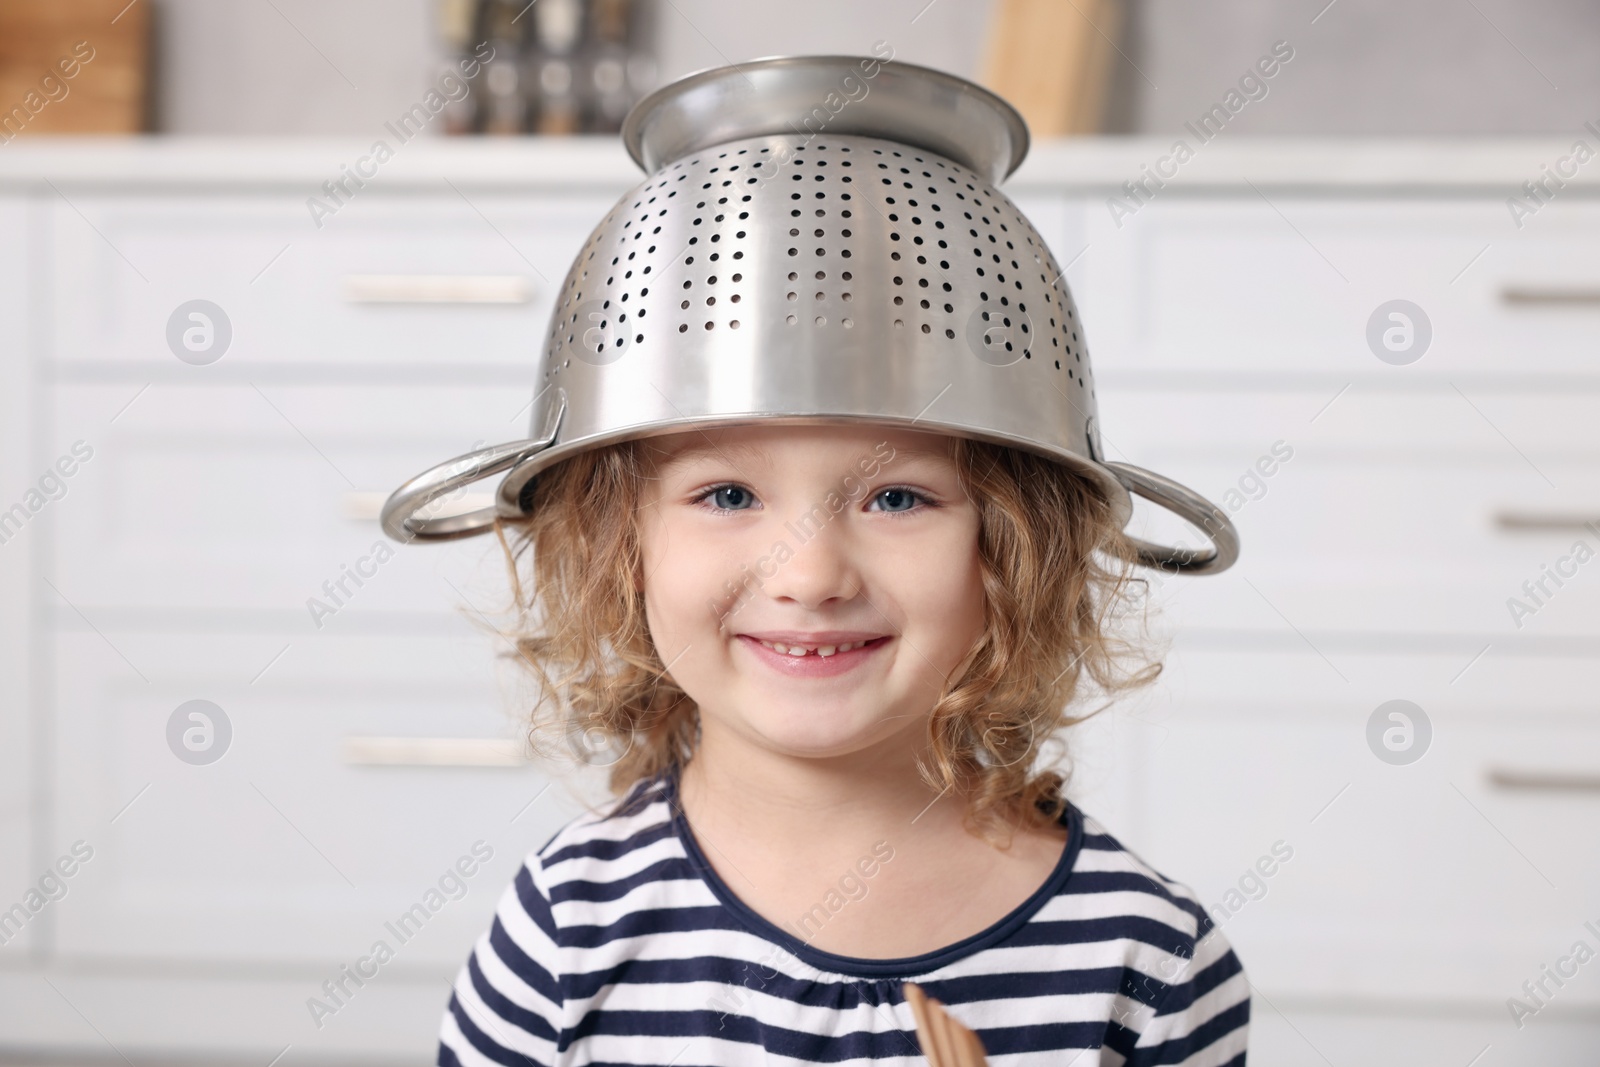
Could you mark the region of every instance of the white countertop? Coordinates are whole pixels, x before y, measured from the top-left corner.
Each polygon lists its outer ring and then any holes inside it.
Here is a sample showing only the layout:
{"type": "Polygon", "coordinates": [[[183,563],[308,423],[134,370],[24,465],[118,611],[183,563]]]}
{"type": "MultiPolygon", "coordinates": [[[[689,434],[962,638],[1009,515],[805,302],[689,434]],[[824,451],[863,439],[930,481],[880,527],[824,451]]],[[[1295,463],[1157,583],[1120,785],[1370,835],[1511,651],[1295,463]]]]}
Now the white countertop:
{"type": "MultiPolygon", "coordinates": [[[[1340,192],[1510,196],[1569,154],[1580,137],[1598,154],[1567,180],[1564,194],[1600,194],[1600,137],[1582,129],[1569,138],[1320,138],[1226,137],[1200,145],[1185,135],[1194,153],[1166,183],[1175,192],[1238,189],[1246,180],[1264,189],[1313,193],[1323,190],[1340,192]]],[[[0,192],[56,186],[179,189],[190,186],[314,190],[371,150],[372,138],[41,137],[0,144],[0,192]]],[[[546,138],[426,138],[400,145],[372,180],[393,191],[437,187],[442,180],[477,188],[521,186],[627,189],[644,177],[614,136],[546,138]]],[[[1085,137],[1037,141],[1007,188],[1047,185],[1109,195],[1171,153],[1175,136],[1085,137]]]]}

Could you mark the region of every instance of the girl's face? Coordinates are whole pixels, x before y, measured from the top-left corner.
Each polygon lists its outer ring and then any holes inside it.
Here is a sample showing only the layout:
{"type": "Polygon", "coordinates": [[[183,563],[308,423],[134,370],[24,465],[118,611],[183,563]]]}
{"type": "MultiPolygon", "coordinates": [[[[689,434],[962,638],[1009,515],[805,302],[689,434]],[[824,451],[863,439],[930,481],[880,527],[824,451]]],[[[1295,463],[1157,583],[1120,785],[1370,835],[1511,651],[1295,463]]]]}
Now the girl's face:
{"type": "Polygon", "coordinates": [[[875,427],[733,427],[672,435],[651,442],[665,452],[641,502],[639,518],[647,621],[659,655],[673,678],[700,707],[702,731],[792,756],[829,757],[860,751],[909,730],[917,739],[947,679],[953,681],[983,631],[984,603],[978,556],[979,513],[962,492],[940,435],[875,427]],[[800,650],[804,657],[764,646],[763,641],[800,650]]]}

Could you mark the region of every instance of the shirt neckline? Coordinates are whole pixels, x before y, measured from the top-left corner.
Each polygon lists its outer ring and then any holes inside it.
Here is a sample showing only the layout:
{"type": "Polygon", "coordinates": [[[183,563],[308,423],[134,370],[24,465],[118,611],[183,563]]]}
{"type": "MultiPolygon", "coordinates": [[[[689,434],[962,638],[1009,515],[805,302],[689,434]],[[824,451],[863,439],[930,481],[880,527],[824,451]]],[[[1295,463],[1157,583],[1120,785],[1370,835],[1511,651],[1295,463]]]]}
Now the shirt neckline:
{"type": "Polygon", "coordinates": [[[1044,881],[1030,896],[995,923],[950,945],[914,956],[886,959],[852,957],[815,948],[753,910],[735,895],[710,865],[689,827],[679,798],[677,771],[668,771],[663,777],[662,797],[667,804],[672,831],[683,848],[693,869],[721,904],[748,930],[779,945],[801,960],[822,971],[867,978],[924,975],[1005,940],[1032,919],[1045,903],[1063,890],[1070,877],[1082,846],[1084,834],[1081,812],[1069,802],[1059,822],[1068,829],[1068,839],[1054,868],[1044,881]]]}

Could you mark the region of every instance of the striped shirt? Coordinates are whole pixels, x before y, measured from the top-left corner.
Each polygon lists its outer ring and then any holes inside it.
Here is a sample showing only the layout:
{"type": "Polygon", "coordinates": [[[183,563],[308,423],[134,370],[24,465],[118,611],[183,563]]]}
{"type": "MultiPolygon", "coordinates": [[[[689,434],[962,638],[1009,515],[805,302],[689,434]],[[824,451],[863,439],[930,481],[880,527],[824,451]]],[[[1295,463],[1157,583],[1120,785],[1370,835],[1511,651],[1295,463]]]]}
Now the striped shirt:
{"type": "Polygon", "coordinates": [[[902,981],[915,980],[979,1035],[992,1065],[1244,1065],[1250,987],[1238,959],[1190,890],[1161,876],[1074,806],[1062,816],[1069,835],[1063,855],[1045,884],[1003,919],[976,935],[924,955],[890,960],[858,959],[819,950],[745,906],[710,868],[683,817],[672,776],[639,783],[608,810],[580,816],[525,861],[457,978],[441,1028],[438,1067],[629,1065],[697,1067],[767,1064],[909,1065],[922,1062],[902,981]]]}

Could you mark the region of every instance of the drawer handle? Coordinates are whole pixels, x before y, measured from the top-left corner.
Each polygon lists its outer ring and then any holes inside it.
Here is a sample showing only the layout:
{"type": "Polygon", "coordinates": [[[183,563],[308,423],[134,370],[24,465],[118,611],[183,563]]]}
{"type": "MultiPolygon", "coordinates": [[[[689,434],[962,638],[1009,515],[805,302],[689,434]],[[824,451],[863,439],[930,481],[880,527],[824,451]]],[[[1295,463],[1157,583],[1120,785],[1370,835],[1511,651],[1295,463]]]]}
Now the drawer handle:
{"type": "Polygon", "coordinates": [[[488,767],[521,767],[528,762],[521,742],[487,738],[348,736],[343,740],[342,759],[346,764],[376,766],[488,767]]]}
{"type": "Polygon", "coordinates": [[[344,299],[351,303],[419,304],[461,303],[520,304],[529,302],[534,294],[531,282],[523,276],[419,275],[348,275],[343,278],[344,299]]]}
{"type": "MultiPolygon", "coordinates": [[[[345,518],[355,521],[376,521],[380,519],[383,505],[388,498],[389,493],[374,491],[354,491],[343,494],[343,513],[345,518]]],[[[493,506],[493,494],[486,492],[465,492],[442,498],[429,508],[423,509],[424,517],[431,518],[472,511],[493,506]]]]}
{"type": "Polygon", "coordinates": [[[1501,289],[1502,302],[1513,305],[1550,306],[1600,306],[1600,287],[1575,287],[1569,288],[1529,286],[1525,287],[1512,286],[1501,289]]]}
{"type": "Polygon", "coordinates": [[[1503,768],[1492,768],[1486,773],[1490,783],[1500,789],[1531,791],[1594,792],[1600,793],[1600,773],[1544,771],[1522,771],[1503,768]]]}
{"type": "Polygon", "coordinates": [[[1592,530],[1595,525],[1600,523],[1600,513],[1580,514],[1574,513],[1501,511],[1495,515],[1495,524],[1503,530],[1526,531],[1553,531],[1592,530]]]}

